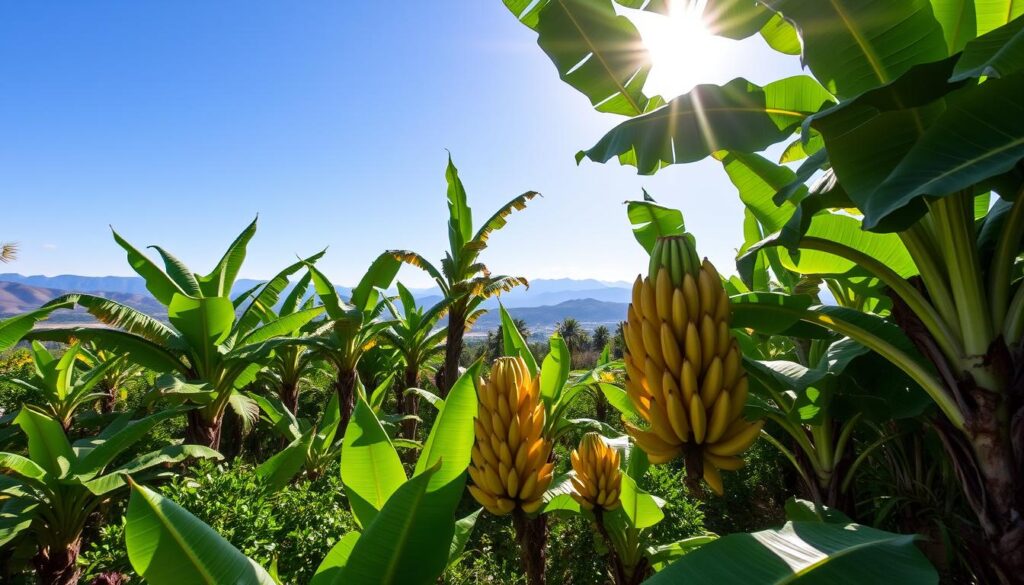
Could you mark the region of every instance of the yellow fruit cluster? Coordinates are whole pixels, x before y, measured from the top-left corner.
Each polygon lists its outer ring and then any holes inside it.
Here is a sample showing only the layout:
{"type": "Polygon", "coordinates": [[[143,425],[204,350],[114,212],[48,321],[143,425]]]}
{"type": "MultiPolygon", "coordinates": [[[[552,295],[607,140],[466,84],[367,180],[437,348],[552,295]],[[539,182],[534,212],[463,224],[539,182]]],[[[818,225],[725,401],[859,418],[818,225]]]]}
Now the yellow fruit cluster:
{"type": "Polygon", "coordinates": [[[543,494],[551,483],[553,466],[550,461],[551,443],[542,435],[545,419],[545,410],[540,398],[539,377],[531,377],[525,362],[519,357],[502,357],[494,362],[489,378],[479,384],[479,411],[475,421],[475,443],[472,449],[472,459],[468,470],[474,485],[469,486],[470,492],[479,503],[496,516],[508,514],[518,507],[527,513],[533,513],[541,507],[543,494]]]}
{"type": "Polygon", "coordinates": [[[716,270],[706,258],[701,264],[687,235],[659,239],[652,252],[649,276],[635,281],[624,331],[627,348],[625,357],[627,394],[647,424],[646,430],[627,423],[627,430],[653,463],[665,463],[685,453],[698,453],[703,462],[703,478],[718,495],[723,492],[720,470],[738,470],[744,463],[738,456],[757,439],[763,422],[749,423],[741,417],[748,393],[748,382],[742,366],[740,350],[730,330],[730,302],[716,270]]]}
{"type": "Polygon", "coordinates": [[[612,511],[620,506],[621,475],[619,454],[617,450],[607,445],[597,433],[587,433],[583,438],[578,448],[572,452],[570,458],[575,475],[571,479],[573,490],[571,495],[584,509],[591,510],[598,508],[612,511]]]}

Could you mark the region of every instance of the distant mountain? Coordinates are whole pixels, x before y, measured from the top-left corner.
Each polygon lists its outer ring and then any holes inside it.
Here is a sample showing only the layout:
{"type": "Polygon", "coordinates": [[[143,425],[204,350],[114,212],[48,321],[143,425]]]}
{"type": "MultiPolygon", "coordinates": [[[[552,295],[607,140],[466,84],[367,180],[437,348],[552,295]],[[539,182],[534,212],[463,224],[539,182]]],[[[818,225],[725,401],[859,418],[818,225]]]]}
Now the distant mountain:
{"type": "MultiPolygon", "coordinates": [[[[111,293],[135,295],[150,295],[143,279],[139,277],[129,277],[107,276],[101,277],[70,275],[47,276],[39,275],[24,276],[16,273],[2,273],[0,277],[0,282],[10,282],[23,284],[31,286],[58,290],[88,293],[111,293]]],[[[238,294],[264,281],[251,279],[240,279],[235,282],[232,293],[238,294]]]]}
{"type": "MultiPolygon", "coordinates": [[[[515,307],[507,309],[513,318],[523,319],[534,334],[543,336],[553,331],[556,324],[566,318],[571,317],[579,321],[585,329],[591,330],[602,324],[612,330],[626,318],[628,303],[610,302],[587,298],[571,300],[549,306],[527,307],[515,307]]],[[[498,311],[490,311],[478,320],[474,327],[474,332],[480,335],[496,329],[501,321],[498,311]]]]}
{"type": "MultiPolygon", "coordinates": [[[[493,310],[478,321],[476,332],[485,332],[496,328],[499,321],[497,310],[499,300],[515,317],[525,319],[535,333],[544,334],[551,331],[556,323],[568,317],[573,317],[590,329],[602,324],[610,327],[624,319],[630,296],[630,284],[623,282],[607,283],[595,280],[539,279],[532,282],[529,290],[518,288],[486,302],[484,306],[493,310]]],[[[48,276],[26,276],[8,273],[0,275],[0,318],[36,308],[46,302],[69,292],[90,293],[116,300],[160,319],[166,319],[166,309],[152,297],[140,277],[94,277],[70,275],[48,276]]],[[[50,322],[69,323],[92,322],[92,318],[80,310],[56,313],[50,322]]],[[[441,297],[437,288],[410,289],[419,303],[425,305],[436,303],[441,297]]],[[[241,279],[235,283],[232,294],[238,294],[262,282],[254,279],[241,279]]],[[[338,287],[340,296],[347,298],[350,294],[350,288],[338,287]]]]}
{"type": "MultiPolygon", "coordinates": [[[[499,300],[507,307],[532,307],[554,305],[570,300],[591,299],[612,302],[629,302],[631,285],[625,282],[607,282],[591,279],[536,279],[531,282],[529,289],[519,287],[501,295],[499,300]]],[[[14,273],[0,274],[0,282],[10,282],[57,290],[80,292],[150,295],[141,277],[122,277],[112,276],[100,277],[69,275],[47,276],[38,275],[26,276],[14,273]]],[[[439,289],[435,287],[410,289],[420,304],[429,305],[438,302],[441,298],[439,289]]],[[[264,281],[256,279],[239,279],[233,287],[232,294],[239,294],[264,281]]],[[[339,293],[346,299],[351,293],[351,288],[338,286],[339,293]]],[[[498,299],[492,299],[485,306],[495,309],[498,305],[498,299]]]]}
{"type": "MultiPolygon", "coordinates": [[[[13,315],[37,308],[41,305],[67,293],[69,291],[34,286],[13,282],[0,282],[0,318],[13,315]]],[[[143,312],[162,319],[166,319],[166,311],[164,307],[148,294],[136,294],[99,291],[94,291],[90,294],[96,294],[123,303],[143,312]]],[[[93,320],[83,311],[77,310],[71,313],[63,312],[54,315],[51,319],[63,322],[81,322],[93,320]]]]}

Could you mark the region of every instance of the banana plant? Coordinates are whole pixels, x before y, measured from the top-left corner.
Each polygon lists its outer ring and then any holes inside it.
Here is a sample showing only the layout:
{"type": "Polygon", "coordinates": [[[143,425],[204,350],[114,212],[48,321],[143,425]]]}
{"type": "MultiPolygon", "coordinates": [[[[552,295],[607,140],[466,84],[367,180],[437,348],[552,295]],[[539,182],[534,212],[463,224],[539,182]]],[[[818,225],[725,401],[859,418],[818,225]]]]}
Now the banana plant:
{"type": "Polygon", "coordinates": [[[101,413],[109,414],[115,411],[118,400],[124,398],[125,387],[130,381],[139,377],[143,372],[143,368],[129,360],[123,359],[124,357],[98,347],[91,343],[82,345],[80,359],[92,368],[97,368],[112,362],[117,362],[105,372],[97,386],[98,390],[106,395],[100,402],[101,413]]]}
{"type": "MultiPolygon", "coordinates": [[[[480,366],[475,365],[456,383],[429,434],[411,477],[407,476],[395,448],[369,404],[361,396],[345,436],[342,475],[353,511],[361,530],[341,535],[319,566],[309,585],[327,585],[347,583],[434,584],[440,575],[460,558],[478,512],[456,521],[455,513],[463,493],[473,440],[473,419],[477,412],[476,379],[480,366]]],[[[211,528],[173,502],[134,481],[126,517],[125,536],[129,559],[137,573],[152,585],[173,585],[184,582],[259,584],[269,585],[277,582],[272,573],[241,553],[211,528]]]]}
{"type": "MultiPolygon", "coordinates": [[[[1021,161],[1024,157],[1024,74],[1018,49],[1024,25],[1024,6],[1011,2],[966,1],[955,6],[936,0],[801,2],[787,0],[741,3],[708,1],[704,15],[716,33],[740,39],[760,32],[773,50],[800,56],[810,73],[759,85],[740,78],[721,86],[704,84],[663,104],[617,112],[632,116],[578,156],[604,163],[615,158],[643,173],[715,155],[727,168],[737,157],[753,160],[768,189],[757,195],[741,190],[741,199],[769,230],[760,244],[746,247],[751,256],[774,245],[790,268],[800,274],[846,273],[855,267],[880,280],[893,295],[892,318],[919,349],[923,362],[862,325],[846,311],[767,304],[760,311],[831,330],[871,348],[901,369],[924,389],[941,412],[941,432],[975,515],[988,557],[976,567],[984,577],[1008,583],[1024,572],[1024,489],[1020,445],[1023,426],[1012,422],[1022,416],[1020,361],[1024,314],[1024,292],[1016,269],[1024,225],[1021,161]],[[796,172],[751,154],[788,140],[781,162],[801,162],[796,172]],[[977,197],[992,191],[1000,196],[996,205],[976,211],[977,197]]],[[[506,2],[523,22],[538,32],[540,45],[573,83],[597,104],[639,103],[636,94],[649,63],[642,49],[632,61],[610,58],[644,45],[634,29],[622,25],[608,0],[586,6],[580,0],[560,0],[530,4],[506,2]],[[587,19],[565,17],[586,9],[587,19]]],[[[647,10],[665,10],[665,3],[651,2],[647,10]]]]}
{"type": "Polygon", "coordinates": [[[586,519],[594,533],[594,541],[599,553],[608,557],[608,570],[611,580],[617,585],[631,585],[638,584],[679,556],[718,537],[712,533],[699,535],[668,544],[660,544],[653,537],[652,528],[664,519],[663,509],[665,501],[646,492],[638,486],[649,466],[646,456],[641,449],[633,448],[627,436],[608,439],[595,433],[588,437],[605,445],[601,448],[612,455],[614,469],[594,469],[594,462],[578,452],[573,453],[573,469],[549,490],[543,513],[558,515],[577,515],[586,519]],[[577,468],[588,467],[602,475],[583,478],[577,472],[577,468]],[[614,495],[600,504],[594,500],[600,491],[614,495]],[[580,488],[586,491],[585,482],[593,485],[595,492],[582,494],[580,488]]]}
{"type": "Polygon", "coordinates": [[[4,381],[23,387],[39,397],[41,408],[58,421],[66,433],[71,427],[75,416],[79,409],[106,400],[109,395],[105,392],[95,392],[98,386],[121,362],[123,358],[115,358],[80,374],[75,368],[86,358],[80,343],[72,344],[61,356],[54,356],[47,348],[37,341],[32,341],[32,359],[35,371],[31,379],[5,378],[4,381]]]}
{"type": "Polygon", "coordinates": [[[28,457],[14,453],[0,453],[0,527],[0,547],[16,546],[16,541],[26,540],[35,544],[37,552],[32,561],[41,583],[66,585],[77,584],[81,569],[76,562],[83,543],[83,533],[93,512],[102,504],[124,496],[128,474],[151,482],[170,475],[167,465],[191,458],[220,458],[220,454],[204,446],[184,444],[172,444],[122,463],[120,456],[149,434],[153,427],[163,421],[181,414],[181,409],[169,409],[132,421],[132,413],[122,414],[96,436],[70,442],[59,419],[34,406],[24,406],[15,420],[27,439],[28,457]]]}
{"type": "Polygon", "coordinates": [[[517,276],[495,275],[479,259],[493,233],[506,225],[506,219],[513,211],[523,209],[538,193],[530,190],[506,203],[474,233],[471,210],[468,204],[466,192],[449,155],[446,173],[449,218],[448,222],[449,248],[438,268],[416,252],[405,250],[391,250],[391,254],[401,261],[424,270],[437,284],[447,305],[448,326],[445,347],[445,359],[436,383],[443,399],[458,376],[459,360],[463,350],[463,337],[476,320],[485,312],[480,306],[487,299],[518,286],[530,286],[525,278],[517,276]]]}
{"type": "Polygon", "coordinates": [[[353,412],[359,383],[358,365],[365,352],[378,344],[380,334],[389,327],[390,323],[379,318],[384,308],[379,290],[389,287],[401,265],[392,255],[385,253],[376,258],[353,291],[348,303],[341,299],[335,286],[317,269],[310,264],[308,268],[316,293],[326,314],[326,320],[312,334],[301,339],[300,343],[307,344],[316,355],[332,364],[335,369],[334,389],[338,397],[341,413],[340,429],[343,436],[353,412]]]}
{"type": "Polygon", "coordinates": [[[238,405],[237,392],[253,382],[275,347],[290,341],[287,336],[318,316],[323,309],[315,307],[265,321],[266,309],[273,306],[287,283],[287,277],[307,265],[305,261],[295,263],[257,290],[241,295],[233,302],[229,295],[244,258],[247,244],[256,231],[255,219],[234,241],[212,272],[204,277],[190,272],[182,262],[160,247],[153,246],[164,261],[164,270],[114,231],[114,240],[126,251],[130,265],[145,281],[147,288],[168,310],[169,326],[128,306],[94,295],[70,294],[50,302],[64,306],[71,303],[84,308],[108,328],[86,327],[38,329],[30,334],[33,339],[55,341],[81,340],[116,354],[125,354],[133,363],[163,374],[157,385],[161,395],[199,403],[201,408],[188,411],[186,437],[189,442],[217,449],[225,410],[231,404],[238,405]]]}
{"type": "MultiPolygon", "coordinates": [[[[290,345],[282,345],[275,349],[265,369],[260,372],[260,377],[267,386],[274,390],[284,407],[293,415],[297,415],[298,402],[302,386],[309,383],[309,377],[316,372],[324,370],[326,365],[320,357],[306,346],[298,343],[290,345]]],[[[278,309],[267,307],[261,320],[270,323],[282,317],[314,309],[314,298],[306,298],[311,282],[311,274],[307,271],[298,281],[285,298],[278,309]]],[[[301,328],[291,333],[291,337],[301,337],[312,334],[319,325],[318,321],[312,321],[301,328]]]]}
{"type": "MultiPolygon", "coordinates": [[[[381,335],[384,345],[394,348],[401,357],[403,369],[403,378],[397,402],[402,416],[417,417],[419,410],[419,394],[406,390],[420,387],[419,382],[425,367],[437,356],[444,352],[442,341],[447,337],[447,327],[437,327],[438,321],[445,313],[447,306],[443,300],[428,309],[418,306],[411,292],[400,282],[397,285],[402,308],[400,312],[390,298],[385,298],[384,301],[392,317],[390,328],[382,331],[381,335]]],[[[418,421],[414,418],[408,418],[403,424],[402,434],[405,439],[415,440],[418,421]]]]}
{"type": "Polygon", "coordinates": [[[273,490],[282,488],[296,475],[303,470],[310,480],[314,480],[321,475],[328,466],[340,457],[343,436],[338,432],[340,424],[340,411],[337,394],[332,394],[325,409],[318,420],[314,422],[298,417],[278,398],[270,398],[252,393],[248,396],[259,405],[263,418],[274,433],[287,442],[284,448],[257,467],[256,473],[267,481],[269,487],[273,490]]]}

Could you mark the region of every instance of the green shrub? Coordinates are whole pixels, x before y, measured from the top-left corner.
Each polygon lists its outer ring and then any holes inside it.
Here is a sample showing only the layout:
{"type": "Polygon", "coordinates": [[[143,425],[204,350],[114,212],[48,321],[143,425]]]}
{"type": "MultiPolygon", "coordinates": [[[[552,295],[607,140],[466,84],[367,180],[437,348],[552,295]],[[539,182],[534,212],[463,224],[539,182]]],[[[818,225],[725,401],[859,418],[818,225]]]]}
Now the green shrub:
{"type": "MultiPolygon", "coordinates": [[[[161,492],[207,523],[244,553],[266,567],[277,561],[282,583],[307,583],[330,548],[341,536],[356,528],[342,490],[339,471],[336,466],[315,481],[295,484],[275,493],[265,493],[249,465],[219,465],[203,462],[191,468],[187,474],[160,488],[161,492]]],[[[131,573],[124,546],[124,531],[119,519],[124,510],[116,510],[82,556],[88,568],[86,579],[106,571],[131,573]]]]}

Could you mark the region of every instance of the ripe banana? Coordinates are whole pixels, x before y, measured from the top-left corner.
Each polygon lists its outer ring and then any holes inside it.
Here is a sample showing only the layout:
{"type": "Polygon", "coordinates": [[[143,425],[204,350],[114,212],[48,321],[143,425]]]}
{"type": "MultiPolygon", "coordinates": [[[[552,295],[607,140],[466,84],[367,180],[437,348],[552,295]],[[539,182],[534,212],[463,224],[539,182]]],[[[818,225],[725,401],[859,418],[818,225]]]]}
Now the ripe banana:
{"type": "MultiPolygon", "coordinates": [[[[721,493],[722,481],[719,470],[738,470],[744,462],[738,456],[756,440],[762,423],[748,423],[742,417],[749,390],[739,347],[730,329],[730,309],[728,296],[717,271],[710,262],[697,256],[692,235],[658,238],[652,251],[647,275],[637,277],[632,290],[632,300],[623,329],[626,346],[624,361],[627,375],[626,393],[643,420],[640,426],[624,421],[627,431],[653,464],[666,463],[686,453],[697,455],[696,460],[687,456],[687,462],[703,463],[703,478],[716,493],[721,493]]],[[[587,497],[591,506],[599,505],[618,493],[598,479],[592,490],[581,483],[578,495],[587,497]]],[[[579,458],[579,465],[588,465],[586,458],[579,458]]],[[[491,428],[504,428],[492,421],[491,428]]],[[[698,465],[691,472],[702,473],[698,465]]],[[[487,453],[480,448],[481,457],[487,453]]]]}
{"type": "Polygon", "coordinates": [[[469,488],[474,498],[491,513],[497,515],[508,514],[518,507],[527,513],[537,512],[543,504],[542,496],[552,480],[553,463],[549,461],[552,447],[550,441],[542,435],[545,411],[540,401],[539,377],[532,377],[521,357],[496,359],[488,379],[479,383],[479,411],[474,423],[475,441],[468,470],[472,483],[469,488]]]}
{"type": "Polygon", "coordinates": [[[621,472],[619,467],[620,459],[618,451],[607,445],[598,433],[587,433],[583,438],[578,448],[571,453],[570,458],[574,473],[570,480],[574,490],[570,494],[584,509],[591,510],[597,508],[612,510],[620,506],[621,472]]]}

